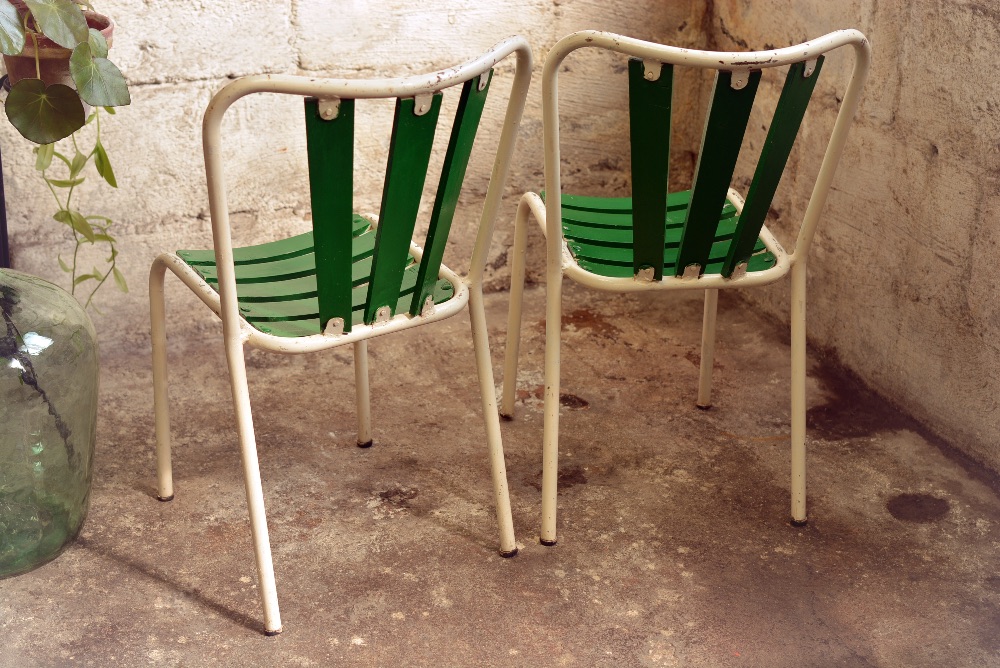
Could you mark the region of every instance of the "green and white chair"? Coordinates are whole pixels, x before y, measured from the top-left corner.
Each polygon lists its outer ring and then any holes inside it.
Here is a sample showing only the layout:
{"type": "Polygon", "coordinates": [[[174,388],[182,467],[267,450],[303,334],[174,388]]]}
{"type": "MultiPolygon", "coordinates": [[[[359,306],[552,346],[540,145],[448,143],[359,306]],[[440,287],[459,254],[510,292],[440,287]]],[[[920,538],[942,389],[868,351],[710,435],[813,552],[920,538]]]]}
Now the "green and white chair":
{"type": "Polygon", "coordinates": [[[203,136],[214,250],[169,252],[155,259],[149,275],[159,499],[173,499],[167,388],[164,280],[168,268],[220,317],[235,407],[266,633],[277,634],[281,627],[245,367],[244,346],[285,353],[308,353],[352,344],[355,357],[359,446],[371,444],[366,340],[446,319],[469,307],[500,534],[500,554],[510,557],[516,552],[482,295],[482,276],[532,70],[531,49],[522,37],[506,38],[474,61],[434,73],[397,79],[363,80],[321,79],[280,75],[251,76],[233,81],[213,97],[204,117],[203,136]],[[228,107],[241,98],[258,92],[303,96],[312,211],[312,232],[252,247],[233,248],[224,178],[221,124],[228,107]],[[468,274],[460,277],[441,262],[495,65],[510,56],[517,64],[468,274]],[[353,213],[355,100],[395,97],[395,113],[380,212],[376,221],[353,213]],[[423,246],[413,243],[414,232],[444,93],[459,97],[423,246]]]}
{"type": "Polygon", "coordinates": [[[791,414],[791,516],[794,523],[806,523],[805,408],[806,341],[805,332],[806,258],[869,70],[870,48],[865,36],[854,30],[841,30],[802,44],[770,51],[738,53],[697,51],[656,44],[604,32],[584,31],[567,36],[554,46],[545,60],[542,81],[546,199],[530,192],[523,196],[516,216],[511,295],[501,414],[513,416],[529,212],[538,221],[547,243],[545,372],[541,543],[556,544],[556,532],[562,280],[564,276],[597,290],[629,292],[656,290],[705,290],[705,298],[698,406],[709,407],[718,289],[764,286],[791,274],[792,403],[791,414]],[[628,56],[629,109],[632,198],[588,197],[564,193],[561,188],[558,76],[566,56],[580,48],[602,49],[628,56]],[[854,68],[793,249],[787,253],[763,224],[822,67],[825,53],[843,47],[854,48],[854,68]],[[717,70],[691,191],[669,192],[668,177],[672,92],[675,66],[717,70]],[[784,84],[746,198],[730,186],[762,72],[775,68],[786,70],[784,84]]]}

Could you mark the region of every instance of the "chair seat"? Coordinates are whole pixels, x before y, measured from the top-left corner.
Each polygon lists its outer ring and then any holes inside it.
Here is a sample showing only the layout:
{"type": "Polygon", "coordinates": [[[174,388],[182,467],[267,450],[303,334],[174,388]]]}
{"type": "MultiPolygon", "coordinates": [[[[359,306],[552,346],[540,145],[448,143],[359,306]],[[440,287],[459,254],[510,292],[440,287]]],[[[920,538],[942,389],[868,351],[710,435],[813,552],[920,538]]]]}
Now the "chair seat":
{"type": "MultiPolygon", "coordinates": [[[[321,334],[316,283],[315,258],[313,250],[313,235],[311,231],[287,239],[233,250],[239,308],[244,319],[261,332],[289,338],[321,334]]],[[[362,324],[370,277],[376,236],[376,231],[367,219],[355,214],[353,220],[352,277],[352,324],[362,324]]],[[[177,255],[194,270],[214,289],[218,292],[218,280],[214,250],[178,250],[177,255]]],[[[417,279],[419,264],[410,257],[405,271],[395,313],[406,313],[409,309],[417,279]]],[[[454,287],[445,279],[439,279],[434,288],[434,304],[445,302],[454,295],[454,287]]]]}
{"type": "MultiPolygon", "coordinates": [[[[593,197],[562,194],[562,229],[568,248],[581,268],[598,275],[609,277],[632,277],[634,273],[632,238],[632,197],[611,198],[593,197]]],[[[674,276],[681,235],[692,191],[671,192],[667,197],[667,208],[664,256],[664,276],[674,276]]],[[[727,200],[720,215],[708,263],[703,272],[707,274],[720,273],[731,243],[738,219],[736,208],[727,200]]],[[[774,267],[776,260],[759,237],[748,265],[748,273],[762,271],[774,267]]]]}

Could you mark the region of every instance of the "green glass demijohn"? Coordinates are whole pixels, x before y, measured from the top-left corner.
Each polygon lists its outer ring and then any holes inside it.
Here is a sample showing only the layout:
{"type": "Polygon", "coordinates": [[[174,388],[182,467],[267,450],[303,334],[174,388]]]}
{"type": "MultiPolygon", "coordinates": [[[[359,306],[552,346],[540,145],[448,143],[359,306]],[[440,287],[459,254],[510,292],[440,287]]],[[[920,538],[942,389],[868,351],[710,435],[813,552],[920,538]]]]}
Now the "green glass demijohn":
{"type": "Polygon", "coordinates": [[[49,282],[9,269],[0,269],[0,496],[0,578],[23,573],[54,559],[81,530],[89,504],[98,394],[98,354],[95,330],[85,311],[71,295],[49,282]]]}

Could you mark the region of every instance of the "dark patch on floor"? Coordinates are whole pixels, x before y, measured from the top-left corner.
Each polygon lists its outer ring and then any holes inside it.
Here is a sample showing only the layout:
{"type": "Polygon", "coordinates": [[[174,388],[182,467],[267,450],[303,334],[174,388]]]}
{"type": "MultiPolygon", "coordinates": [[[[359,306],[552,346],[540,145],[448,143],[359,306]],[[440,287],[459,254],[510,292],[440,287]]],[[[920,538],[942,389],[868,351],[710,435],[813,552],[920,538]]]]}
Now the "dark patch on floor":
{"type": "MultiPolygon", "coordinates": [[[[560,468],[558,474],[558,489],[560,493],[569,488],[574,486],[588,483],[588,479],[583,467],[575,465],[560,468]]],[[[539,491],[541,490],[541,482],[542,474],[540,470],[528,484],[532,487],[539,491]]]]}
{"type": "Polygon", "coordinates": [[[871,391],[855,376],[843,370],[832,370],[825,366],[810,370],[810,375],[819,378],[829,398],[824,404],[812,407],[807,412],[807,430],[813,435],[829,440],[837,440],[870,437],[880,432],[915,428],[915,422],[888,402],[871,391]]]}
{"type": "Polygon", "coordinates": [[[907,430],[915,433],[939,450],[943,455],[963,469],[970,479],[985,485],[1000,498],[1000,474],[946,441],[920,422],[904,413],[892,403],[874,392],[853,372],[843,365],[836,353],[830,350],[821,350],[814,356],[822,363],[810,366],[809,375],[820,379],[825,389],[835,394],[835,399],[821,406],[815,406],[807,411],[807,429],[814,435],[831,440],[857,438],[871,436],[885,430],[907,430]],[[855,417],[859,418],[858,424],[853,425],[848,422],[855,417]]]}
{"type": "MultiPolygon", "coordinates": [[[[619,328],[607,321],[605,317],[588,309],[577,309],[562,315],[562,330],[566,331],[570,327],[580,330],[585,329],[598,336],[606,338],[615,338],[622,332],[619,328]]],[[[537,324],[538,331],[545,332],[545,320],[541,319],[537,324]]]]}
{"type": "Polygon", "coordinates": [[[409,501],[417,497],[419,491],[415,488],[403,487],[392,487],[377,494],[378,498],[390,505],[401,508],[410,508],[409,501]]]}
{"type": "MultiPolygon", "coordinates": [[[[589,401],[577,395],[569,393],[560,393],[560,405],[572,409],[587,409],[590,405],[589,401]]],[[[537,385],[530,389],[523,389],[516,392],[517,399],[522,402],[530,397],[540,400],[544,399],[544,385],[537,385]]]]}
{"type": "Polygon", "coordinates": [[[914,493],[906,493],[895,496],[888,501],[886,506],[891,515],[897,519],[903,521],[919,523],[931,523],[942,519],[949,513],[949,503],[945,500],[928,494],[914,493]]]}

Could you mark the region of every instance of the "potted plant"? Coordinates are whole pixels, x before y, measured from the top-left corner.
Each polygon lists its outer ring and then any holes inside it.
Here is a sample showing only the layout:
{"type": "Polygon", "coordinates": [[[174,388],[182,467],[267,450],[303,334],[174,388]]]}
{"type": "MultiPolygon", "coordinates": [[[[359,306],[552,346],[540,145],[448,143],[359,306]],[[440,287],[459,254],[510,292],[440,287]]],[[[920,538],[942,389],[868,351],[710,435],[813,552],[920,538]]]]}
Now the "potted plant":
{"type": "Polygon", "coordinates": [[[60,267],[70,275],[70,292],[75,295],[78,286],[89,282],[93,287],[84,303],[89,306],[97,290],[110,279],[123,291],[128,291],[125,277],[116,266],[117,250],[110,228],[113,221],[104,216],[83,214],[74,199],[75,189],[86,180],[83,172],[92,160],[99,176],[110,186],[117,187],[116,177],[101,138],[101,110],[114,114],[114,107],[130,104],[130,97],[126,81],[118,68],[107,58],[114,27],[110,19],[94,11],[86,0],[0,0],[0,47],[8,73],[10,89],[4,105],[6,114],[11,123],[24,137],[37,144],[35,165],[55,200],[57,209],[52,218],[70,228],[75,245],[69,260],[58,257],[60,267]],[[103,269],[80,269],[80,251],[83,244],[106,245],[107,253],[103,269]],[[91,146],[82,147],[83,137],[74,133],[86,124],[94,126],[91,146]],[[54,142],[72,136],[72,145],[69,151],[57,151],[54,142]]]}
{"type": "Polygon", "coordinates": [[[107,58],[113,24],[80,0],[0,0],[0,49],[6,61],[10,88],[4,105],[8,119],[23,136],[37,144],[35,166],[58,204],[54,219],[68,227],[76,243],[70,263],[58,257],[61,268],[71,275],[71,291],[81,284],[97,282],[84,305],[54,285],[19,272],[0,268],[0,578],[18,574],[53,559],[79,532],[88,508],[96,421],[98,364],[96,335],[85,310],[96,291],[111,277],[122,291],[128,288],[116,264],[117,252],[108,217],[82,214],[74,195],[91,160],[101,178],[113,188],[118,185],[100,135],[101,113],[130,102],[128,87],[120,71],[107,58]],[[107,244],[106,270],[78,271],[83,244],[107,244]],[[67,148],[58,151],[55,142],[67,138],[67,148]],[[76,133],[86,125],[92,128],[86,133],[76,133]]]}

